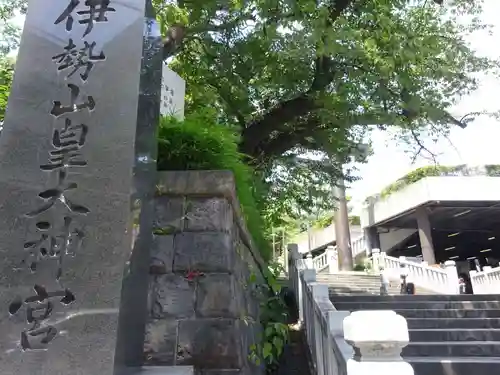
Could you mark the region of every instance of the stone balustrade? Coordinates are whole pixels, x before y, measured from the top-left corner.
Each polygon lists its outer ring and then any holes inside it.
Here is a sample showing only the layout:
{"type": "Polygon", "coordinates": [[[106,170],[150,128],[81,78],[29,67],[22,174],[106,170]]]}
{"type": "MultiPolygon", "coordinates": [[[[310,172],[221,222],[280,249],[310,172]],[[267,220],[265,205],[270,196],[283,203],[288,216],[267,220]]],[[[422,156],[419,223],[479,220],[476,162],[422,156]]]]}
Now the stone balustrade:
{"type": "Polygon", "coordinates": [[[446,261],[443,268],[433,266],[429,266],[426,262],[417,263],[409,261],[404,257],[397,258],[389,256],[384,252],[382,252],[378,249],[373,249],[372,254],[372,259],[375,270],[383,266],[393,280],[400,280],[402,266],[407,269],[407,281],[412,282],[417,286],[421,287],[434,292],[444,294],[459,294],[459,280],[456,265],[454,261],[446,261]]]}
{"type": "Polygon", "coordinates": [[[500,267],[493,268],[489,266],[485,266],[481,272],[475,271],[470,271],[470,277],[474,294],[500,294],[500,267]]]}
{"type": "Polygon", "coordinates": [[[401,358],[401,350],[409,343],[409,335],[406,319],[392,311],[361,311],[351,313],[347,311],[337,311],[329,299],[328,286],[316,282],[316,270],[307,266],[307,262],[299,257],[296,245],[289,245],[289,266],[290,284],[297,297],[300,319],[305,332],[315,372],[319,375],[385,375],[389,374],[408,375],[414,375],[413,367],[401,358]]]}

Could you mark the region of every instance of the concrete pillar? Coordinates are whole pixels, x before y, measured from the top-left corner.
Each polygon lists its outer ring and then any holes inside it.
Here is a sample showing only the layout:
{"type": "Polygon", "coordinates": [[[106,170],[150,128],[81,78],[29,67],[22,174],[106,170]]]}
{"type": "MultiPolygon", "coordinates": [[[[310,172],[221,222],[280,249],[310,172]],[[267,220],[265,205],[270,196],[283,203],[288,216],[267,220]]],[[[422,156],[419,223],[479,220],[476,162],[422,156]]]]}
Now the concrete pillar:
{"type": "Polygon", "coordinates": [[[347,203],[344,181],[339,179],[336,194],[338,201],[338,208],[335,214],[335,223],[336,241],[339,263],[339,270],[344,271],[352,271],[354,266],[351,245],[349,226],[347,203]]]}
{"type": "Polygon", "coordinates": [[[380,243],[380,237],[376,227],[366,227],[368,228],[364,228],[364,231],[365,239],[369,253],[370,254],[372,254],[374,248],[375,249],[379,249],[381,248],[380,243]]]}
{"type": "Polygon", "coordinates": [[[419,237],[420,241],[421,249],[424,261],[426,261],[431,265],[436,264],[436,260],[435,255],[432,238],[432,233],[429,219],[426,211],[424,207],[420,207],[416,209],[416,216],[417,220],[419,237]]]}

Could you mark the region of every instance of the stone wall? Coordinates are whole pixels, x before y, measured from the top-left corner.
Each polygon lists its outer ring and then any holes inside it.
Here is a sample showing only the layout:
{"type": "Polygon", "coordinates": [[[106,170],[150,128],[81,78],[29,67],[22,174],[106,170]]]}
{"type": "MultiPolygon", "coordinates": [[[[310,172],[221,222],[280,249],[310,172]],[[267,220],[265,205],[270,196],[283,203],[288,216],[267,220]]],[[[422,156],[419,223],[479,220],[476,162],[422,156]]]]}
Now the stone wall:
{"type": "Polygon", "coordinates": [[[243,222],[235,192],[233,175],[226,171],[184,171],[180,172],[160,172],[156,201],[154,245],[150,267],[149,316],[145,342],[145,361],[150,366],[193,365],[197,374],[212,375],[261,374],[263,370],[252,365],[248,360],[249,346],[257,340],[259,329],[259,302],[253,293],[254,285],[248,283],[250,274],[254,272],[259,280],[263,280],[261,268],[264,263],[253,245],[243,222]]]}

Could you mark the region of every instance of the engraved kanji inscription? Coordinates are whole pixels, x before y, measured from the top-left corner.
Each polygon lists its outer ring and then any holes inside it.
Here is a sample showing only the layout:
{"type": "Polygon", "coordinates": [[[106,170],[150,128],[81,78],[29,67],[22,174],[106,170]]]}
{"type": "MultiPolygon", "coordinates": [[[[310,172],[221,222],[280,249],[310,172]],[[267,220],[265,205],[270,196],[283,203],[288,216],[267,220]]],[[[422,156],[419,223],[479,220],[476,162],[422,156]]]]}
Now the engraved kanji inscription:
{"type": "Polygon", "coordinates": [[[50,171],[63,168],[74,167],[82,167],[87,165],[86,161],[82,159],[79,151],[85,144],[88,131],[88,126],[84,124],[74,125],[70,119],[66,118],[64,129],[54,129],[52,143],[55,149],[49,152],[49,163],[40,166],[41,169],[45,171],[50,171]]]}
{"type": "Polygon", "coordinates": [[[55,277],[57,281],[62,276],[65,256],[75,256],[79,251],[82,245],[83,240],[85,236],[83,231],[79,228],[71,217],[65,216],[63,220],[63,224],[58,227],[53,227],[51,223],[45,222],[39,222],[36,224],[37,238],[24,243],[24,250],[26,253],[26,257],[23,263],[27,264],[32,272],[36,271],[39,263],[43,261],[57,261],[57,272],[55,277]]]}
{"type": "Polygon", "coordinates": [[[29,297],[23,300],[21,297],[16,298],[9,306],[9,313],[14,316],[20,311],[23,306],[26,306],[26,322],[32,326],[22,331],[20,337],[20,343],[22,350],[26,351],[33,350],[46,350],[50,342],[54,340],[58,333],[57,328],[47,322],[51,316],[55,307],[53,299],[60,297],[59,302],[63,305],[68,305],[76,300],[74,294],[68,289],[52,292],[48,292],[44,286],[38,285],[34,286],[35,295],[29,297]]]}
{"type": "Polygon", "coordinates": [[[60,169],[57,174],[58,178],[58,183],[56,187],[43,191],[38,196],[46,202],[35,210],[27,214],[28,217],[35,217],[48,210],[54,206],[57,201],[61,202],[70,212],[80,214],[87,214],[91,211],[84,206],[75,203],[66,197],[65,193],[70,190],[75,189],[78,187],[76,183],[72,182],[66,182],[67,174],[66,169],[60,169]]]}
{"type": "MultiPolygon", "coordinates": [[[[108,22],[107,13],[110,12],[115,12],[116,10],[110,6],[110,0],[86,0],[85,5],[86,9],[75,12],[80,16],[79,24],[87,25],[83,38],[91,32],[96,22],[108,22]]],[[[71,32],[74,22],[73,13],[81,2],[78,0],[71,0],[71,1],[60,16],[56,19],[55,24],[57,24],[66,21],[66,30],[71,32]]]]}
{"type": "Polygon", "coordinates": [[[95,102],[92,96],[87,96],[87,102],[76,103],[80,95],[80,88],[76,85],[71,83],[67,85],[70,90],[70,105],[64,107],[60,101],[55,101],[52,109],[50,113],[56,117],[58,117],[64,114],[69,113],[76,112],[86,108],[91,112],[95,107],[95,102]]]}
{"type": "Polygon", "coordinates": [[[66,29],[68,32],[72,30],[73,24],[74,22],[73,13],[76,9],[80,2],[79,0],[70,0],[70,2],[63,12],[61,14],[56,20],[54,23],[56,25],[64,21],[65,21],[66,29]]]}
{"type": "Polygon", "coordinates": [[[87,24],[86,30],[83,36],[85,36],[91,32],[93,28],[95,22],[106,22],[109,20],[106,16],[106,12],[113,12],[117,11],[113,8],[109,7],[110,3],[110,0],[86,0],[85,4],[88,9],[84,11],[80,11],[76,12],[85,19],[78,21],[82,24],[87,24]]]}
{"type": "Polygon", "coordinates": [[[96,42],[89,43],[84,40],[84,47],[79,48],[74,44],[73,39],[69,38],[68,46],[64,47],[64,52],[53,57],[53,59],[58,66],[58,71],[69,69],[73,69],[67,76],[68,78],[74,75],[79,69],[84,71],[79,75],[83,81],[87,81],[88,77],[96,62],[105,60],[105,56],[102,51],[98,54],[94,54],[94,49],[96,45],[96,42]]]}

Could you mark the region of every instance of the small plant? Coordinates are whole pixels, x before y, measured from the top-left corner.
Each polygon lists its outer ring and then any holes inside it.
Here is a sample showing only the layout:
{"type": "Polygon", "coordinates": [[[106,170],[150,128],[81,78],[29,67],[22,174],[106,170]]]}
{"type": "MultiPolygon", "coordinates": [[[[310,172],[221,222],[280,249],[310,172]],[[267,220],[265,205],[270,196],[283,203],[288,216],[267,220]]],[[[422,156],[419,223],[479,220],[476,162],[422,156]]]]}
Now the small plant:
{"type": "Polygon", "coordinates": [[[365,271],[365,265],[363,264],[356,264],[353,269],[355,271],[365,271]]]}
{"type": "Polygon", "coordinates": [[[250,276],[250,283],[256,286],[257,292],[261,298],[260,309],[260,322],[262,326],[262,333],[259,342],[250,346],[249,359],[257,365],[265,364],[266,368],[266,373],[273,373],[277,367],[285,346],[289,338],[289,329],[286,322],[287,318],[287,308],[281,295],[281,286],[278,282],[277,278],[282,270],[282,266],[277,264],[273,264],[264,270],[265,283],[258,285],[255,273],[250,276]]]}

